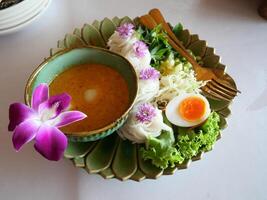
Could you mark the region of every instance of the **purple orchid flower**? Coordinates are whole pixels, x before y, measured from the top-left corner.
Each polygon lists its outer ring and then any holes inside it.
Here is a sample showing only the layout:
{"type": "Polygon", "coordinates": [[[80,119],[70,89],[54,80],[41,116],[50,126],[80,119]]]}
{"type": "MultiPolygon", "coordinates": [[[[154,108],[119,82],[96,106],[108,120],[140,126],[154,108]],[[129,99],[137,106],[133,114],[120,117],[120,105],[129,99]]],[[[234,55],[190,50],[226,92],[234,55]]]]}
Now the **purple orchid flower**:
{"type": "Polygon", "coordinates": [[[155,80],[159,79],[160,75],[159,71],[158,71],[155,69],[151,67],[147,67],[143,69],[140,72],[139,78],[142,80],[155,80]]]}
{"type": "Polygon", "coordinates": [[[39,153],[49,160],[57,161],[61,158],[67,146],[67,138],[58,128],[65,126],[72,123],[83,119],[87,117],[84,113],[77,111],[66,111],[70,104],[71,98],[68,94],[64,93],[56,96],[49,97],[49,90],[47,84],[41,84],[37,86],[32,95],[31,103],[31,107],[25,105],[21,103],[14,103],[10,105],[9,110],[9,120],[10,120],[8,128],[9,131],[14,131],[12,140],[15,150],[19,151],[23,145],[35,139],[35,143],[34,147],[39,153]]]}
{"type": "Polygon", "coordinates": [[[129,37],[133,34],[134,30],[134,25],[130,23],[127,23],[123,24],[116,29],[116,30],[119,34],[121,37],[125,39],[129,37]]]}
{"type": "Polygon", "coordinates": [[[143,103],[138,106],[138,109],[135,117],[136,117],[137,120],[142,123],[147,123],[151,122],[151,121],[156,115],[156,110],[152,105],[147,103],[143,103]]]}

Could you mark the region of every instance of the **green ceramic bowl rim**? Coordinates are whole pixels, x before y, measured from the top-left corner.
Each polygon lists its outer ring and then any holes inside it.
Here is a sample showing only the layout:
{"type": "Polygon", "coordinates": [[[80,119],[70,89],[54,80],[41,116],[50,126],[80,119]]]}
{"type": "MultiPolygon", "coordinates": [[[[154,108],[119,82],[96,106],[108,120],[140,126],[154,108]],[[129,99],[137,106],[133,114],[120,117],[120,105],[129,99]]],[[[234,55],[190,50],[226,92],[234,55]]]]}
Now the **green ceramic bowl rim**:
{"type": "Polygon", "coordinates": [[[97,47],[89,45],[84,45],[84,46],[72,48],[67,48],[58,52],[55,54],[45,59],[31,74],[27,81],[26,86],[24,92],[24,99],[26,104],[30,106],[30,100],[31,102],[29,95],[31,93],[30,88],[30,84],[31,86],[33,82],[38,73],[51,61],[64,54],[76,49],[94,49],[102,51],[117,57],[119,57],[126,61],[129,65],[132,72],[134,76],[135,87],[136,89],[132,103],[131,103],[126,111],[118,118],[113,122],[109,124],[102,128],[90,131],[78,132],[64,133],[68,136],[80,137],[84,137],[96,135],[108,130],[115,126],[121,118],[127,117],[127,116],[129,112],[132,108],[137,98],[138,91],[139,89],[138,80],[138,76],[133,66],[127,59],[120,55],[116,53],[112,52],[107,49],[99,47],[97,47]]]}

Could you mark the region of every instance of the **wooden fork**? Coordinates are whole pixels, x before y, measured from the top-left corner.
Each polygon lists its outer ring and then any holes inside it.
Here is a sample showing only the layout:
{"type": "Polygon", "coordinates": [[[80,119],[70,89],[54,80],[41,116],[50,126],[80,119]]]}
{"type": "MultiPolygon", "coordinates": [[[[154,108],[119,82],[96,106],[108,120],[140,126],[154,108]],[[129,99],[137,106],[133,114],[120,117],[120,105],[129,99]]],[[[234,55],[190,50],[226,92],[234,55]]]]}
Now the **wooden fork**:
{"type": "Polygon", "coordinates": [[[228,82],[220,78],[219,78],[217,74],[220,74],[220,77],[225,73],[217,69],[217,70],[201,67],[195,60],[187,51],[183,45],[176,37],[158,9],[152,9],[149,13],[149,15],[145,15],[140,17],[140,23],[149,29],[153,29],[159,24],[161,24],[163,29],[167,32],[167,37],[168,41],[173,48],[182,56],[186,58],[192,65],[196,75],[197,80],[208,81],[206,85],[202,87],[202,91],[206,93],[212,97],[216,99],[220,99],[230,101],[237,95],[238,90],[230,86],[228,82]]]}

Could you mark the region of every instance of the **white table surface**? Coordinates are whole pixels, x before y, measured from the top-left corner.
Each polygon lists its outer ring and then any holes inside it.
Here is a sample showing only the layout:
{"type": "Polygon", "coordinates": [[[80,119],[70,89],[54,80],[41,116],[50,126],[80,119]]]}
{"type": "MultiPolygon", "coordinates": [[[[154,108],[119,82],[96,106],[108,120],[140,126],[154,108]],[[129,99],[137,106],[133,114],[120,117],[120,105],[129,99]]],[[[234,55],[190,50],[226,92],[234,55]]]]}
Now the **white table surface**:
{"type": "Polygon", "coordinates": [[[20,32],[0,37],[0,111],[1,115],[0,124],[0,200],[29,200],[33,199],[44,200],[48,199],[57,200],[101,200],[106,199],[127,200],[138,199],[169,200],[178,199],[189,200],[193,199],[204,200],[267,200],[267,52],[267,23],[256,14],[257,0],[224,0],[219,1],[209,0],[130,0],[115,0],[111,1],[101,0],[54,0],[48,10],[39,20],[20,32]],[[153,7],[161,8],[169,21],[173,23],[180,21],[194,33],[198,33],[200,37],[208,41],[209,45],[216,48],[223,61],[228,66],[228,71],[235,79],[242,93],[235,101],[232,106],[232,114],[228,122],[229,126],[223,133],[223,137],[216,145],[213,151],[206,154],[202,160],[192,164],[189,169],[177,172],[172,176],[164,176],[157,180],[146,180],[140,183],[131,181],[121,182],[117,180],[104,180],[100,175],[88,175],[85,170],[74,168],[70,161],[50,162],[46,160],[33,150],[32,144],[28,144],[17,154],[12,147],[11,134],[7,130],[9,104],[15,101],[23,101],[23,90],[27,79],[31,72],[48,54],[51,47],[55,47],[58,39],[62,39],[65,33],[72,32],[75,27],[80,27],[86,22],[90,23],[95,19],[101,19],[106,16],[108,17],[128,15],[132,17],[143,14],[153,7]]]}

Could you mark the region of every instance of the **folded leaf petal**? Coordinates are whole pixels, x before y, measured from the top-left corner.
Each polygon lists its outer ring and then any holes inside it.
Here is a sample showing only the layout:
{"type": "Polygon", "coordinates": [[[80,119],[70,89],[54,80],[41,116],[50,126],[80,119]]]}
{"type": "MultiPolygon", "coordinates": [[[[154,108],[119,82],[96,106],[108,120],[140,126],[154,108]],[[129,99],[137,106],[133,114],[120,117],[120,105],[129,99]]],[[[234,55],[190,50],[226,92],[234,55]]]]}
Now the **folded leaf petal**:
{"type": "Polygon", "coordinates": [[[16,127],[18,125],[22,122],[30,118],[35,116],[35,112],[32,109],[21,103],[13,103],[15,104],[11,104],[9,108],[9,121],[8,129],[9,131],[13,131],[16,127]]]}
{"type": "Polygon", "coordinates": [[[38,131],[35,140],[35,144],[34,146],[37,151],[42,155],[49,160],[56,161],[60,159],[62,157],[65,150],[67,146],[67,139],[65,135],[58,129],[54,127],[43,125],[38,131]]]}
{"type": "Polygon", "coordinates": [[[35,88],[35,89],[32,95],[31,104],[32,108],[36,111],[38,111],[38,108],[40,104],[48,100],[49,94],[48,85],[44,83],[43,83],[39,85],[35,88]]]}
{"type": "Polygon", "coordinates": [[[40,122],[39,122],[35,120],[30,119],[23,122],[17,126],[13,135],[12,141],[14,147],[18,152],[22,146],[26,143],[27,143],[32,140],[35,136],[37,132],[39,127],[40,127],[40,122]]]}
{"type": "Polygon", "coordinates": [[[54,119],[52,121],[52,125],[59,128],[60,127],[62,127],[77,121],[79,121],[87,117],[88,116],[83,113],[79,111],[67,111],[65,112],[64,112],[60,114],[54,119]]]}

